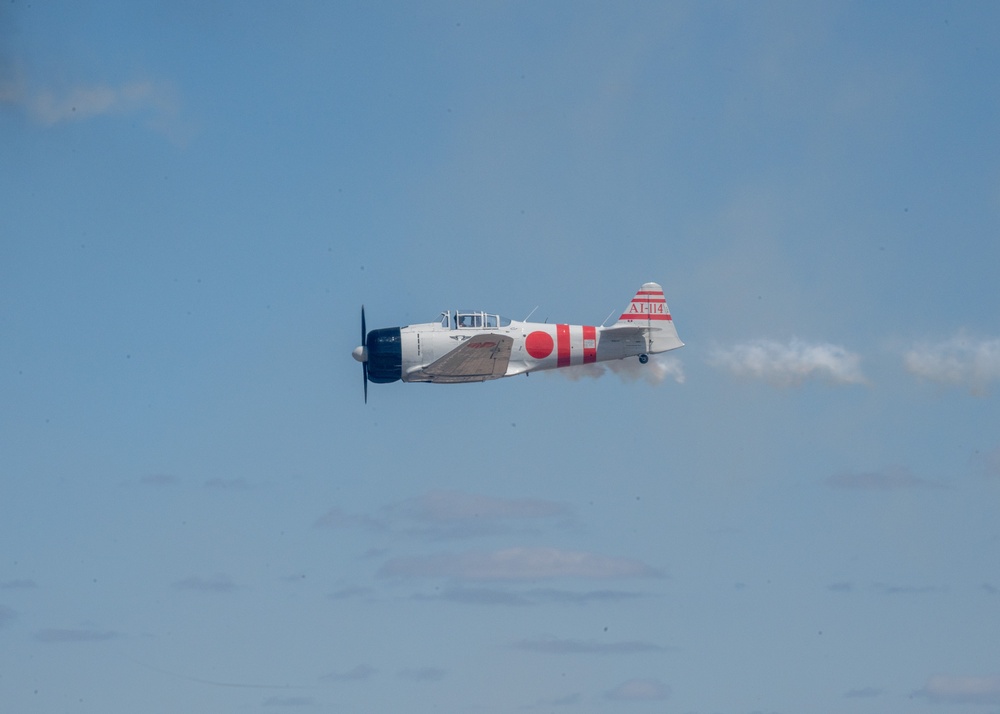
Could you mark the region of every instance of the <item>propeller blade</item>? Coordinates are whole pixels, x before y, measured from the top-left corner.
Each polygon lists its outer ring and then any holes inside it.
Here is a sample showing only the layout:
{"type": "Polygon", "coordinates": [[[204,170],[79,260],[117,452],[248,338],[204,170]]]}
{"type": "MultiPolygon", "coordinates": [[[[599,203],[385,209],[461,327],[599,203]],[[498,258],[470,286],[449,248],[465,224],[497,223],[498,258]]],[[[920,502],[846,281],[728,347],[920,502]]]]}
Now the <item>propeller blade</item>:
{"type": "MultiPolygon", "coordinates": [[[[361,312],[361,326],[362,338],[361,342],[362,346],[366,346],[366,340],[367,336],[365,314],[364,305],[362,305],[361,312]]],[[[362,363],[363,371],[364,399],[365,405],[367,402],[368,380],[368,370],[367,361],[362,363]]]]}

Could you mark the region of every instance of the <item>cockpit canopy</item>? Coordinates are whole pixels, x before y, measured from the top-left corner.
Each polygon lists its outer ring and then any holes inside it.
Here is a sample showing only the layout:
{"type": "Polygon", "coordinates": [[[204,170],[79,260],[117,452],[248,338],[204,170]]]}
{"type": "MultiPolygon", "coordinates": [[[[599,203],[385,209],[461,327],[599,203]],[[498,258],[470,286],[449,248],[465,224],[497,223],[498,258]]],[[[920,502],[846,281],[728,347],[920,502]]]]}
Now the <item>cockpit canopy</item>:
{"type": "Polygon", "coordinates": [[[457,310],[441,312],[441,327],[447,329],[474,329],[478,330],[489,329],[495,329],[511,325],[511,320],[499,315],[480,311],[457,310]]]}

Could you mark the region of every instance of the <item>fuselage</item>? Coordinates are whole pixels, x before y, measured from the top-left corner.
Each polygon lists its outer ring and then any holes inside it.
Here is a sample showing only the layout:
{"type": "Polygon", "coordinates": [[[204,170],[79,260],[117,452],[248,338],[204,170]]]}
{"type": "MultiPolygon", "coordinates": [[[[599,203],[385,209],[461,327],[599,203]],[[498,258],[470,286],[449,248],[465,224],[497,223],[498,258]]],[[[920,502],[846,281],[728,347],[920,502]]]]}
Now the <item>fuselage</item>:
{"type": "Polygon", "coordinates": [[[652,354],[682,347],[660,286],[655,283],[645,283],[636,294],[617,322],[609,326],[538,323],[511,320],[486,311],[450,310],[442,312],[439,321],[374,330],[366,333],[364,344],[354,350],[354,357],[365,364],[365,380],[380,383],[397,381],[447,383],[483,381],[533,372],[638,356],[642,363],[652,354]]]}

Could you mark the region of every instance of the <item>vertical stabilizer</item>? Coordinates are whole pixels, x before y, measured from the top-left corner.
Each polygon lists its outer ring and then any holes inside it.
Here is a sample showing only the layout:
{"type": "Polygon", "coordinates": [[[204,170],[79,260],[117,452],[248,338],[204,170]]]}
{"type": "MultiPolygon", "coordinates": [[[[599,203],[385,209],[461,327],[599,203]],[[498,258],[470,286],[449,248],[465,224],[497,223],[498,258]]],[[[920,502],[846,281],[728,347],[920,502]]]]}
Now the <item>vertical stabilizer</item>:
{"type": "Polygon", "coordinates": [[[683,346],[683,342],[679,338],[666,302],[662,287],[656,283],[650,282],[642,285],[612,328],[631,327],[643,328],[646,332],[648,344],[648,352],[653,353],[663,352],[683,346]]]}

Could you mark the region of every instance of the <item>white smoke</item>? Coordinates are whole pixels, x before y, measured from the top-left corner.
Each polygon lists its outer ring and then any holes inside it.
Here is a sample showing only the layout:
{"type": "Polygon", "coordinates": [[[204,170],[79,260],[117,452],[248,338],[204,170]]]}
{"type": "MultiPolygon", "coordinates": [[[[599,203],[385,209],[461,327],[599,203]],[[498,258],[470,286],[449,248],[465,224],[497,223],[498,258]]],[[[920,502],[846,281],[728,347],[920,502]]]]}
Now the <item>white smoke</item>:
{"type": "Polygon", "coordinates": [[[809,379],[818,379],[834,384],[863,384],[868,383],[860,368],[860,356],[840,346],[826,343],[811,344],[794,338],[787,343],[761,339],[724,348],[717,348],[710,353],[709,363],[727,370],[735,376],[765,380],[774,386],[785,387],[797,386],[809,379]]]}
{"type": "Polygon", "coordinates": [[[0,78],[0,105],[9,105],[21,111],[39,124],[48,127],[110,115],[142,115],[145,125],[182,145],[191,135],[191,128],[178,121],[178,101],[174,89],[167,83],[140,80],[114,85],[103,83],[79,85],[57,89],[31,87],[20,75],[12,78],[0,78]]]}
{"type": "Polygon", "coordinates": [[[617,375],[625,381],[632,382],[641,379],[652,385],[660,385],[665,379],[670,378],[680,385],[686,380],[681,361],[674,356],[650,355],[648,363],[642,365],[636,357],[619,360],[613,360],[569,367],[556,370],[554,372],[575,381],[585,378],[597,379],[610,372],[617,375]]]}
{"type": "Polygon", "coordinates": [[[1000,339],[975,339],[961,332],[949,340],[936,343],[923,343],[916,346],[904,355],[904,368],[916,377],[952,386],[968,388],[972,394],[981,396],[987,393],[991,382],[1000,381],[1000,339]]]}

